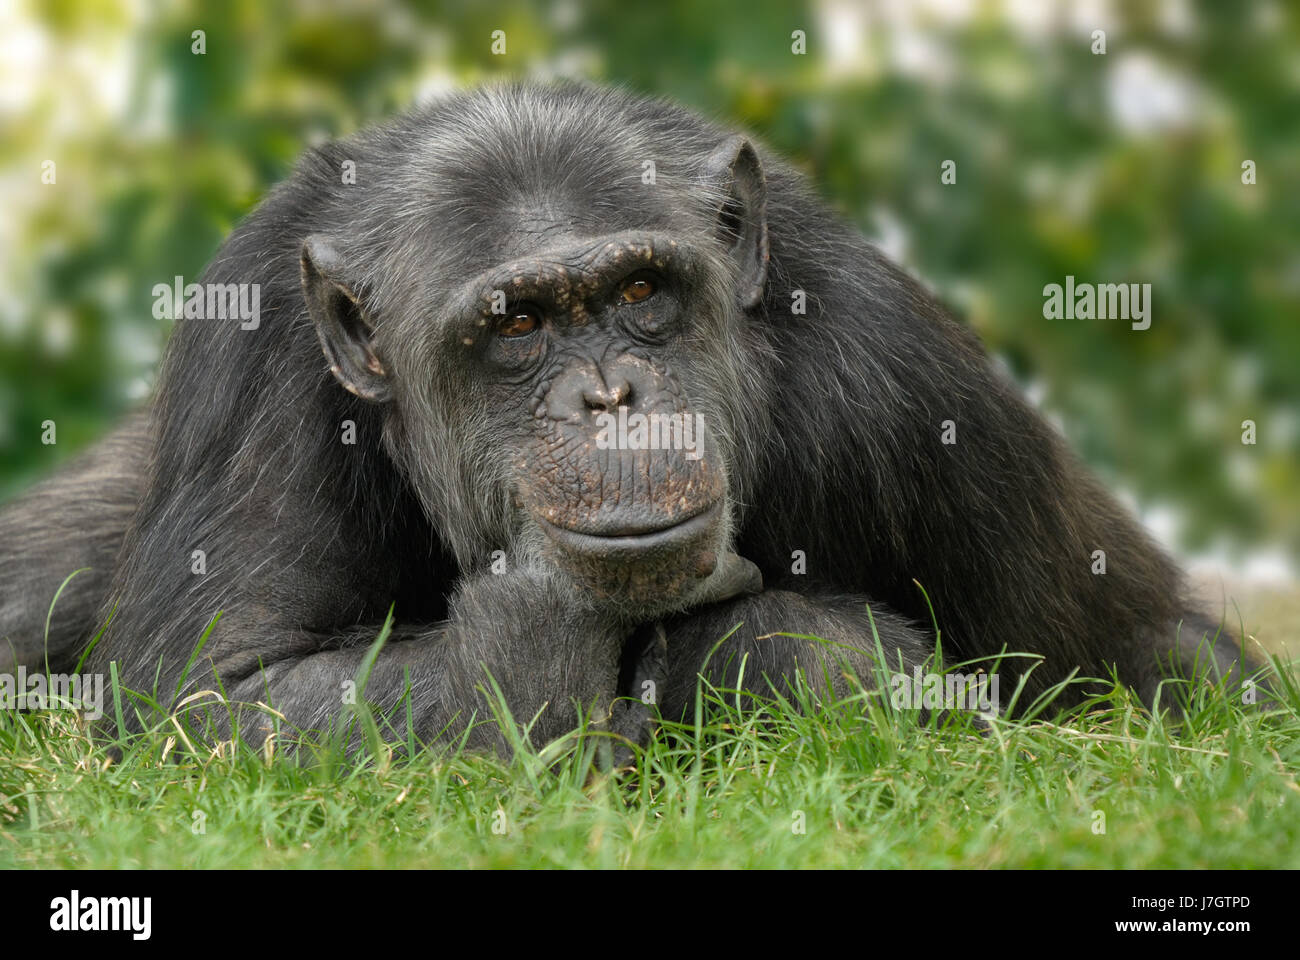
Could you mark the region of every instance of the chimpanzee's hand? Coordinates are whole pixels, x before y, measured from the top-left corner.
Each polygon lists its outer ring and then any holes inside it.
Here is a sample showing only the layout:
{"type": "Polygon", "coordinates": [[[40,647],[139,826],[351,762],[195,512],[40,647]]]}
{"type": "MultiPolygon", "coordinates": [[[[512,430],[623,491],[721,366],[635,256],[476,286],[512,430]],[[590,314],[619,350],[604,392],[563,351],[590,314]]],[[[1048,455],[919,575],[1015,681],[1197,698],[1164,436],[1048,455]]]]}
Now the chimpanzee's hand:
{"type": "Polygon", "coordinates": [[[463,579],[451,602],[446,645],[454,652],[456,665],[449,687],[471,691],[483,682],[485,669],[499,687],[516,722],[538,717],[531,732],[535,747],[570,732],[579,724],[574,701],[584,709],[595,707],[596,717],[607,716],[618,689],[628,628],[606,613],[576,598],[566,581],[523,567],[497,575],[483,574],[463,579]]]}
{"type": "MultiPolygon", "coordinates": [[[[654,621],[638,626],[625,645],[620,673],[619,698],[612,706],[608,729],[616,737],[611,755],[602,758],[616,769],[628,766],[633,758],[632,745],[644,746],[652,735],[656,724],[659,693],[667,679],[667,637],[662,621],[654,621]]],[[[753,563],[729,551],[721,556],[714,571],[690,596],[688,605],[692,608],[763,592],[762,574],[753,563]]]]}
{"type": "Polygon", "coordinates": [[[699,585],[689,598],[689,606],[694,607],[721,602],[745,595],[756,595],[763,591],[762,574],[754,563],[734,553],[726,552],[720,557],[712,574],[699,585]]]}
{"type": "Polygon", "coordinates": [[[619,699],[612,704],[608,728],[615,737],[611,755],[601,758],[617,769],[629,766],[633,758],[632,745],[646,746],[656,726],[659,693],[667,679],[667,650],[666,633],[661,622],[656,621],[638,626],[625,645],[619,688],[619,699]]]}

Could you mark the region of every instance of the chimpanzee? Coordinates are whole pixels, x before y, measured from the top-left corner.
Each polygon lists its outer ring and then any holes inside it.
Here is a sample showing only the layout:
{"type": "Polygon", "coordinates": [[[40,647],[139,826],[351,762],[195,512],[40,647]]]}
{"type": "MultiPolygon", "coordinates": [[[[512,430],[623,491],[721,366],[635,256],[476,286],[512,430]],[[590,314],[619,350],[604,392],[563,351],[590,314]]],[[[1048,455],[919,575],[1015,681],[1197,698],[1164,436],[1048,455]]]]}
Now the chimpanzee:
{"type": "MultiPolygon", "coordinates": [[[[117,662],[126,687],[156,691],[163,703],[218,684],[230,701],[271,703],[301,729],[333,719],[391,607],[394,630],[372,667],[365,696],[391,708],[409,686],[409,707],[417,736],[451,738],[487,716],[487,674],[540,743],[574,728],[579,710],[638,696],[651,680],[665,715],[691,704],[701,671],[759,693],[803,671],[823,691],[844,684],[847,669],[870,677],[877,637],[887,659],[906,670],[934,652],[937,624],[946,656],[1039,655],[1028,697],[1064,679],[1115,671],[1149,700],[1170,671],[1191,673],[1202,656],[1220,675],[1239,671],[1235,645],[1187,602],[1180,572],[990,362],[975,336],[814,196],[802,176],[749,140],[672,104],[588,85],[505,84],[459,93],[307,155],[218,251],[201,286],[258,291],[259,317],[240,323],[186,301],[147,415],[0,516],[0,572],[11,661],[64,663],[107,623],[90,656],[90,670],[117,662]],[[45,619],[54,590],[74,568],[45,645],[45,619]],[[826,645],[782,634],[811,635],[837,643],[833,669],[826,669],[826,645]]],[[[469,744],[491,748],[502,741],[495,724],[476,723],[469,744]]],[[[1027,670],[1026,660],[1003,661],[1002,672],[1027,670]]]]}

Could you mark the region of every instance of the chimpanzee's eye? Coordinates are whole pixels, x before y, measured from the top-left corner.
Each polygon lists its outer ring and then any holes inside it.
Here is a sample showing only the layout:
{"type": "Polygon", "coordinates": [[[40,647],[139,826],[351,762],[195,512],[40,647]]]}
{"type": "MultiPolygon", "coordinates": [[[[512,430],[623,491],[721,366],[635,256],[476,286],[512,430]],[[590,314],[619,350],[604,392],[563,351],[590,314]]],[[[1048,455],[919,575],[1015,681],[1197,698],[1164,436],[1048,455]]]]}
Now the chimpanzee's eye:
{"type": "Polygon", "coordinates": [[[620,292],[622,300],[627,303],[637,303],[645,300],[654,294],[658,288],[654,278],[644,274],[640,274],[632,277],[623,282],[620,292]]]}
{"type": "Polygon", "coordinates": [[[498,335],[505,338],[517,338],[526,336],[541,326],[541,317],[539,312],[536,308],[529,305],[524,305],[513,308],[504,320],[498,329],[498,335]]]}

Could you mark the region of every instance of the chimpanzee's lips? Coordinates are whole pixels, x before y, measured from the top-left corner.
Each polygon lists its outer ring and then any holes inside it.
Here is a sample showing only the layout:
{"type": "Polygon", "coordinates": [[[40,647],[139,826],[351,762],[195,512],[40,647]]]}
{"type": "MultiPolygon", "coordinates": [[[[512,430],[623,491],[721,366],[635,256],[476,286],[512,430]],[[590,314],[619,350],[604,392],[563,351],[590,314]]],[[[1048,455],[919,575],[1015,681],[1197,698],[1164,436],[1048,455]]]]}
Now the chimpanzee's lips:
{"type": "Polygon", "coordinates": [[[638,527],[630,527],[610,533],[597,534],[580,532],[553,524],[541,517],[537,517],[548,536],[562,547],[575,553],[614,556],[671,550],[707,536],[720,517],[723,504],[719,499],[686,519],[664,527],[645,529],[638,527]]]}

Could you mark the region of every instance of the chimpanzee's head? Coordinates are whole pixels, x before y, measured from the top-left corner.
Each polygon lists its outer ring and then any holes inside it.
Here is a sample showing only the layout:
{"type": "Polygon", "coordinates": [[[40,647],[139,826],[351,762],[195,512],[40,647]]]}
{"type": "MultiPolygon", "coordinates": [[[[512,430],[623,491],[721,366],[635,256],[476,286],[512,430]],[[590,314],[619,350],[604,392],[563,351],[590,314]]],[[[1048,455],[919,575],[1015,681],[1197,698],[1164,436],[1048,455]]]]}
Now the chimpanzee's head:
{"type": "Polygon", "coordinates": [[[474,94],[475,102],[436,106],[390,135],[406,138],[397,163],[366,165],[366,143],[351,144],[359,155],[357,189],[338,192],[347,225],[308,236],[302,250],[304,295],[333,373],[348,391],[385,407],[385,446],[466,570],[483,567],[499,549],[513,561],[563,571],[588,597],[638,615],[683,606],[711,574],[728,544],[741,491],[733,489],[738,438],[761,426],[763,385],[749,382],[738,356],[752,338],[745,317],[762,303],[768,258],[764,175],[753,147],[743,138],[719,134],[699,143],[698,124],[678,130],[675,109],[646,101],[632,108],[614,99],[576,125],[561,91],[511,88],[474,94]]]}

